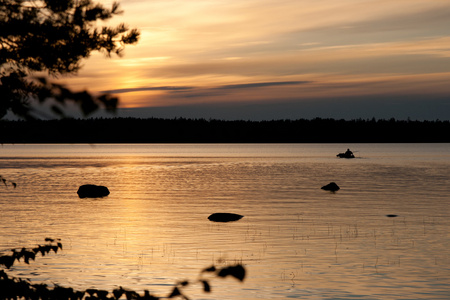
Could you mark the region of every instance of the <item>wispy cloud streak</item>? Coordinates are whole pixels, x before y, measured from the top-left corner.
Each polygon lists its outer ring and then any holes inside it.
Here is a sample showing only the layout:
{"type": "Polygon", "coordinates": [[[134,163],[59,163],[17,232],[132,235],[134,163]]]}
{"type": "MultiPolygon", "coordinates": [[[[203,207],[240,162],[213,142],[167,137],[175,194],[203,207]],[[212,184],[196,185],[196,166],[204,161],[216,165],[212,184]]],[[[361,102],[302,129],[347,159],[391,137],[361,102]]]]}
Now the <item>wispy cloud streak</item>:
{"type": "Polygon", "coordinates": [[[297,85],[311,83],[311,81],[286,81],[282,82],[271,82],[251,83],[241,84],[225,85],[215,88],[218,89],[241,89],[258,88],[269,87],[278,86],[297,85]]]}
{"type": "Polygon", "coordinates": [[[160,86],[158,87],[148,87],[128,88],[119,89],[107,90],[101,91],[101,93],[106,93],[117,94],[134,92],[151,91],[184,91],[192,89],[194,87],[180,86],[160,86]]]}
{"type": "MultiPolygon", "coordinates": [[[[311,83],[311,81],[284,81],[280,82],[268,82],[248,83],[242,84],[224,85],[212,88],[214,90],[223,90],[246,89],[251,89],[269,87],[280,86],[299,85],[304,84],[311,83]]],[[[188,91],[199,88],[201,87],[187,86],[161,86],[157,87],[148,87],[126,88],[122,89],[106,90],[100,92],[105,93],[118,94],[135,92],[150,91],[162,91],[173,92],[188,91]]]]}

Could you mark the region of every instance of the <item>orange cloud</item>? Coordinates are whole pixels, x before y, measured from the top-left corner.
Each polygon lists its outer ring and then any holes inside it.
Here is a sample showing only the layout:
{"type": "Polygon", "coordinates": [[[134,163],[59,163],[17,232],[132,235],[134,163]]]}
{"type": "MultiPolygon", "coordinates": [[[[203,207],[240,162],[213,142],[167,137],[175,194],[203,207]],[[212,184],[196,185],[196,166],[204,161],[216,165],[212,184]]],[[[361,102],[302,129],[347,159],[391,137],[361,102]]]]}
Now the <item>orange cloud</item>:
{"type": "Polygon", "coordinates": [[[119,91],[123,107],[171,105],[191,103],[242,101],[273,101],[277,99],[299,99],[341,96],[417,93],[439,95],[450,94],[448,86],[450,57],[450,41],[447,30],[450,26],[450,5],[449,1],[397,0],[360,1],[356,0],[290,1],[255,0],[233,1],[145,1],[129,0],[122,3],[124,16],[116,22],[124,22],[141,29],[142,38],[138,46],[128,47],[123,58],[106,59],[101,55],[94,55],[87,61],[77,77],[62,79],[73,87],[81,89],[87,88],[95,92],[108,90],[119,91]],[[297,82],[309,84],[261,86],[257,88],[250,85],[272,82],[297,82]],[[226,86],[235,88],[217,89],[226,86]]]}

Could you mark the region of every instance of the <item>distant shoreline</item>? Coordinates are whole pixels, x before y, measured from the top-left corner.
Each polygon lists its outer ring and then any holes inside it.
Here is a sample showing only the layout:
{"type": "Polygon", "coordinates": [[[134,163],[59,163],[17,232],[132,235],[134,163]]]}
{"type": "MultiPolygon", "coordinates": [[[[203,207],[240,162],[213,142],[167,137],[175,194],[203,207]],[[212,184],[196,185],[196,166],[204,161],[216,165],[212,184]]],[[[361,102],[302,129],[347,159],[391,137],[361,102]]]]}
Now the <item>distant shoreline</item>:
{"type": "Polygon", "coordinates": [[[95,119],[70,119],[56,120],[16,121],[0,120],[0,144],[6,144],[13,143],[17,144],[24,143],[130,143],[450,143],[450,121],[428,121],[359,119],[355,120],[342,120],[317,118],[312,119],[257,121],[245,121],[241,120],[233,121],[177,118],[169,119],[149,118],[145,119],[135,118],[99,118],[95,119]]]}

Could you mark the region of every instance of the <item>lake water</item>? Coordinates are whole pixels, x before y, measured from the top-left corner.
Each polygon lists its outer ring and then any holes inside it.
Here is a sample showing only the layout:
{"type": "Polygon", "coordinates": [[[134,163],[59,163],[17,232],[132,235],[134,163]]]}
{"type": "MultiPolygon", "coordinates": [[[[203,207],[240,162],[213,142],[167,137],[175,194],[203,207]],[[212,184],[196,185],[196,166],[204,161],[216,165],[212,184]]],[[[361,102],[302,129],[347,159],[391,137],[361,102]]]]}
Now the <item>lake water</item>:
{"type": "Polygon", "coordinates": [[[0,186],[0,250],[43,244],[46,237],[61,238],[64,249],[57,254],[52,253],[27,265],[19,262],[10,271],[11,275],[29,278],[33,281],[84,289],[93,287],[111,290],[119,286],[140,291],[147,289],[158,296],[167,295],[176,281],[197,279],[201,270],[213,264],[219,266],[240,263],[247,269],[247,276],[243,284],[232,278],[211,280],[212,294],[205,294],[198,285],[188,286],[184,292],[194,299],[450,299],[450,144],[143,144],[119,145],[1,145],[0,150],[0,175],[17,183],[17,188],[0,186]],[[106,185],[112,194],[102,199],[80,199],[76,193],[79,186],[88,183],[106,185]],[[213,223],[206,218],[213,212],[230,212],[244,215],[244,219],[229,223],[213,223]],[[338,159],[335,155],[349,147],[356,152],[357,159],[338,159]],[[333,181],[342,188],[336,193],[324,191],[320,187],[333,181]]]}

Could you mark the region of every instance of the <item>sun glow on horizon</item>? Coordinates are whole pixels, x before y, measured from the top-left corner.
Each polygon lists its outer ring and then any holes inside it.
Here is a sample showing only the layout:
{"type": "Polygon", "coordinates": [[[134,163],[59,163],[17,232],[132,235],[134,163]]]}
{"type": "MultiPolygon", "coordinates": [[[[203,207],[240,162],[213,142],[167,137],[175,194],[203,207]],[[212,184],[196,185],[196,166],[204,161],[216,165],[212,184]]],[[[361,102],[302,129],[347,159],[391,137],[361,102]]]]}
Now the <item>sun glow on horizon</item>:
{"type": "Polygon", "coordinates": [[[338,2],[329,0],[319,1],[286,1],[282,2],[246,0],[229,2],[211,1],[186,2],[178,1],[164,2],[122,1],[122,9],[126,12],[116,20],[141,29],[141,41],[135,46],[127,47],[123,58],[106,59],[98,54],[89,59],[76,78],[66,80],[71,86],[90,89],[95,92],[114,90],[129,91],[119,93],[122,107],[174,106],[198,103],[271,101],[313,99],[335,96],[418,94],[441,96],[450,95],[448,86],[450,58],[450,40],[446,28],[450,28],[450,2],[437,0],[387,1],[365,1],[349,0],[338,2]],[[309,81],[309,84],[296,85],[276,84],[290,81],[309,81]],[[270,87],[260,84],[273,83],[270,87]],[[224,88],[232,85],[237,88],[224,88]]]}

